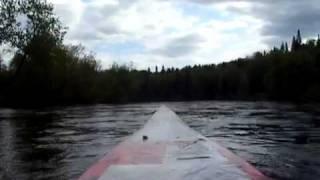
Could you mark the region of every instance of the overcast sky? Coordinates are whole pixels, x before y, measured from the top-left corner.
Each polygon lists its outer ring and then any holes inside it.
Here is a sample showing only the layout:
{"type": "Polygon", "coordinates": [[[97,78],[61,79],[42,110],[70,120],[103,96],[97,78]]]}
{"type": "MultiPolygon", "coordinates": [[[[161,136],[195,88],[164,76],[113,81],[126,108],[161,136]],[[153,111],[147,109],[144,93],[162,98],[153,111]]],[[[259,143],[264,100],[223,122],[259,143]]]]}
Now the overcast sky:
{"type": "Polygon", "coordinates": [[[160,65],[179,67],[187,65],[217,63],[249,55],[256,51],[267,49],[274,45],[279,45],[282,40],[291,41],[293,35],[299,27],[304,37],[316,37],[320,30],[320,5],[319,0],[241,0],[235,1],[229,0],[48,0],[54,4],[56,13],[69,28],[65,43],[75,44],[80,43],[95,53],[104,67],[108,67],[112,62],[125,63],[132,61],[136,67],[140,69],[160,65]]]}

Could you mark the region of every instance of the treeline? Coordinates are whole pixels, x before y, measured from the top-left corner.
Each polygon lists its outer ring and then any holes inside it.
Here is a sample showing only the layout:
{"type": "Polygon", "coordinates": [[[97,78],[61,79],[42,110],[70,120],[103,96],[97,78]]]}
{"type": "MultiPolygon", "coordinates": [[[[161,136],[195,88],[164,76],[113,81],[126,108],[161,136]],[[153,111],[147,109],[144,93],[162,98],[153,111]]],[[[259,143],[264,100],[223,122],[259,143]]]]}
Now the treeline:
{"type": "Polygon", "coordinates": [[[279,48],[274,48],[270,51],[256,52],[250,57],[242,58],[229,62],[219,64],[187,66],[181,69],[160,67],[155,67],[155,71],[147,70],[136,70],[128,66],[114,64],[110,69],[102,70],[98,62],[92,54],[86,52],[82,46],[67,46],[62,43],[65,31],[59,20],[53,13],[53,6],[45,1],[41,0],[1,0],[0,7],[0,44],[6,44],[16,49],[15,55],[8,66],[4,65],[3,61],[0,57],[0,104],[4,105],[29,107],[34,106],[80,103],[116,103],[150,101],[197,100],[212,100],[216,99],[233,100],[268,100],[306,102],[320,101],[320,38],[302,43],[300,30],[293,38],[290,49],[285,41],[279,48]],[[23,30],[15,18],[17,14],[24,14],[30,19],[23,30]]]}
{"type": "Polygon", "coordinates": [[[181,69],[169,68],[162,67],[162,68],[155,67],[155,72],[143,71],[130,70],[125,67],[114,67],[110,70],[103,71],[103,74],[109,76],[102,82],[113,82],[104,90],[111,93],[113,88],[115,94],[108,96],[115,99],[103,99],[107,102],[122,101],[153,101],[188,100],[264,100],[304,102],[320,102],[320,37],[316,40],[309,40],[305,43],[302,43],[300,30],[293,38],[292,46],[289,51],[288,43],[283,43],[279,48],[275,47],[271,51],[257,52],[250,57],[242,58],[229,62],[219,64],[187,66],[181,69]]]}

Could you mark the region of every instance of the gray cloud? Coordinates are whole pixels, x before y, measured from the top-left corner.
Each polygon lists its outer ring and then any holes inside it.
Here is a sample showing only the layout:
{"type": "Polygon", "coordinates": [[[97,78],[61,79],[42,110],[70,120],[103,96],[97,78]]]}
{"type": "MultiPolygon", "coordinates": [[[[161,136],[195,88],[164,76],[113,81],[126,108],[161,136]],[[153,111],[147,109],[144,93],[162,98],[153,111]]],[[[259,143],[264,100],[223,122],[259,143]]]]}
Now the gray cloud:
{"type": "MultiPolygon", "coordinates": [[[[70,39],[75,40],[83,41],[98,40],[101,38],[99,35],[103,35],[110,36],[125,33],[117,26],[119,25],[111,21],[112,17],[116,16],[117,13],[130,7],[134,1],[129,2],[128,0],[120,0],[119,3],[115,5],[109,4],[99,7],[92,5],[88,5],[86,6],[82,15],[80,24],[77,25],[75,32],[70,35],[70,39]]],[[[65,9],[57,7],[60,11],[65,9]]]]}
{"type": "Polygon", "coordinates": [[[269,37],[266,42],[272,45],[276,45],[280,43],[279,41],[286,40],[291,40],[291,37],[296,33],[297,29],[301,29],[304,37],[316,36],[320,29],[320,6],[319,1],[311,0],[307,1],[289,0],[276,1],[277,2],[254,5],[250,13],[254,16],[262,19],[265,23],[261,30],[261,34],[269,37]]]}
{"type": "Polygon", "coordinates": [[[120,29],[116,24],[110,23],[112,24],[101,24],[97,26],[97,28],[99,32],[104,34],[106,35],[110,35],[119,34],[123,33],[120,29]]]}
{"type": "Polygon", "coordinates": [[[59,18],[66,24],[72,23],[73,18],[72,16],[72,12],[69,8],[69,7],[59,4],[57,5],[56,5],[55,9],[56,13],[60,15],[59,18]]]}
{"type": "Polygon", "coordinates": [[[74,33],[69,36],[70,40],[86,41],[88,41],[99,40],[99,36],[98,38],[97,33],[92,33],[95,31],[93,30],[83,30],[81,31],[76,32],[78,33],[74,33]]]}
{"type": "Polygon", "coordinates": [[[319,23],[320,15],[320,4],[312,0],[307,2],[305,1],[291,1],[293,2],[286,1],[286,2],[270,4],[263,9],[260,9],[260,13],[257,13],[256,15],[267,22],[265,26],[264,26],[262,30],[262,34],[268,36],[273,36],[287,39],[293,35],[291,34],[300,28],[306,37],[315,36],[318,32],[320,28],[320,21],[319,23]]]}
{"type": "Polygon", "coordinates": [[[199,43],[203,42],[204,40],[200,35],[196,34],[190,34],[185,36],[176,38],[172,40],[167,44],[164,47],[153,50],[152,53],[160,54],[169,57],[176,57],[185,56],[192,53],[198,49],[199,47],[199,43]]]}
{"type": "Polygon", "coordinates": [[[265,23],[261,29],[261,35],[266,36],[266,42],[270,45],[277,45],[280,41],[287,40],[291,40],[292,36],[296,33],[297,29],[301,29],[304,37],[309,37],[316,36],[320,31],[320,4],[319,0],[260,0],[262,1],[254,0],[179,0],[182,1],[206,5],[211,4],[231,2],[244,2],[251,3],[252,8],[248,9],[244,9],[239,7],[231,6],[226,10],[229,12],[242,15],[247,15],[255,17],[262,20],[265,23]]]}

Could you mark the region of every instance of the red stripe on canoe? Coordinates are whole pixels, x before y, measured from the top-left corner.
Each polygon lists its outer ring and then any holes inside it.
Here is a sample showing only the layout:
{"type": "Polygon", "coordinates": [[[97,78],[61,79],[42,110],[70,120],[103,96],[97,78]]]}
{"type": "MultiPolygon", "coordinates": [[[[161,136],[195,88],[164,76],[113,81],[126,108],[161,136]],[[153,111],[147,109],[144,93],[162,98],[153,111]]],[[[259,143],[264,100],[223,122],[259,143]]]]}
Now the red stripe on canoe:
{"type": "Polygon", "coordinates": [[[104,158],[94,165],[81,176],[78,180],[96,180],[107,170],[109,166],[114,165],[138,164],[161,164],[165,153],[166,145],[158,143],[157,144],[141,143],[122,143],[116,147],[113,151],[106,155],[104,158]]]}

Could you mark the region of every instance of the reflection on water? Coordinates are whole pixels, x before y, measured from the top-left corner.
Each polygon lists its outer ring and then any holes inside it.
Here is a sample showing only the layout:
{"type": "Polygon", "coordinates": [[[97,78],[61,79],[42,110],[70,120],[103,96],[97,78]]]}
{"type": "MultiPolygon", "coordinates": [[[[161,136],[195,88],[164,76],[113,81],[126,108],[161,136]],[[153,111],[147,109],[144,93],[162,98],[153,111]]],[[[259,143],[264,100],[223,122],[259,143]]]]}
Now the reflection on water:
{"type": "MultiPolygon", "coordinates": [[[[125,137],[140,128],[160,105],[160,103],[150,103],[146,104],[133,104],[112,106],[106,105],[66,107],[42,110],[20,110],[0,109],[0,179],[76,179],[83,171],[100,158],[125,137]]],[[[320,118],[316,113],[304,111],[294,105],[263,102],[191,102],[165,103],[179,114],[185,122],[198,131],[211,139],[217,140],[237,154],[253,164],[266,174],[277,179],[319,179],[320,173],[320,118]]]]}

